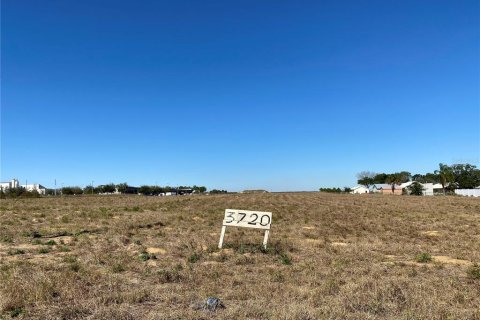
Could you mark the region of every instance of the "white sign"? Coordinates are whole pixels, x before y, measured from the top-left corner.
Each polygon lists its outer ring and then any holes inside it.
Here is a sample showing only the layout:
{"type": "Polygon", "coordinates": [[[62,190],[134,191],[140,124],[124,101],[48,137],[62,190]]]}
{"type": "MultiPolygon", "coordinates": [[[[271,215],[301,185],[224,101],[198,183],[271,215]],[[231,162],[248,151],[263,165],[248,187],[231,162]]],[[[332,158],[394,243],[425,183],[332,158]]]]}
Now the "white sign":
{"type": "Polygon", "coordinates": [[[219,248],[222,248],[224,237],[225,231],[227,226],[243,227],[260,229],[264,229],[265,231],[264,241],[263,244],[265,248],[268,240],[269,232],[272,220],[272,213],[270,212],[251,211],[247,210],[230,209],[226,209],[224,217],[219,244],[219,248]]]}

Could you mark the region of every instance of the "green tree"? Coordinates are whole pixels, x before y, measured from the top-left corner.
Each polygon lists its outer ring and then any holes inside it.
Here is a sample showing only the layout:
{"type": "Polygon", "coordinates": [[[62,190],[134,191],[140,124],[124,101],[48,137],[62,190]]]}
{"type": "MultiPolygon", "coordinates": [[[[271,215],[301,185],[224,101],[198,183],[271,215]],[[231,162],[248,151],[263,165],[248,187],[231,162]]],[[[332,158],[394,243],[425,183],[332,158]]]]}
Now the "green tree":
{"type": "Polygon", "coordinates": [[[451,169],[448,165],[441,163],[439,165],[439,169],[434,172],[439,176],[439,180],[442,185],[442,187],[444,195],[445,195],[445,190],[446,186],[454,182],[454,174],[452,168],[451,169]]]}
{"type": "Polygon", "coordinates": [[[461,189],[472,189],[480,186],[480,171],[475,165],[467,164],[455,164],[450,167],[452,172],[454,181],[457,187],[461,189]]]}
{"type": "Polygon", "coordinates": [[[126,193],[126,192],[128,188],[128,184],[125,182],[126,183],[121,183],[116,185],[116,187],[118,191],[119,192],[123,194],[126,193]]]}
{"type": "Polygon", "coordinates": [[[409,187],[408,185],[408,189],[411,195],[415,195],[419,196],[423,195],[423,191],[424,189],[422,185],[419,182],[415,181],[409,187]]]}
{"type": "Polygon", "coordinates": [[[376,173],[367,171],[363,171],[357,174],[357,183],[366,187],[367,188],[369,188],[373,183],[374,185],[374,178],[376,175],[376,173]]]}
{"type": "Polygon", "coordinates": [[[405,176],[401,171],[400,173],[396,173],[390,174],[387,176],[386,183],[391,184],[392,193],[394,193],[395,189],[395,185],[400,184],[404,181],[405,177],[405,176]]]}
{"type": "Polygon", "coordinates": [[[144,195],[151,195],[152,191],[151,187],[147,185],[143,185],[139,188],[138,192],[144,195]]]}
{"type": "Polygon", "coordinates": [[[384,173],[379,173],[374,176],[373,181],[374,184],[382,184],[387,183],[388,174],[384,173]]]}
{"type": "Polygon", "coordinates": [[[113,183],[109,183],[111,184],[108,184],[101,186],[101,192],[104,193],[114,193],[116,190],[115,185],[113,183]]]}
{"type": "Polygon", "coordinates": [[[93,194],[94,192],[94,188],[90,185],[86,186],[83,190],[83,193],[86,194],[93,194]]]}
{"type": "Polygon", "coordinates": [[[406,171],[402,171],[396,174],[400,175],[399,176],[399,180],[400,179],[399,183],[403,183],[408,182],[411,180],[412,176],[410,172],[406,171]]]}
{"type": "Polygon", "coordinates": [[[83,192],[83,191],[80,187],[76,186],[67,186],[62,188],[61,191],[63,195],[71,195],[82,194],[83,192]]]}
{"type": "Polygon", "coordinates": [[[220,190],[214,189],[212,190],[208,193],[213,194],[221,194],[225,193],[226,195],[227,191],[225,190],[220,190]]]}

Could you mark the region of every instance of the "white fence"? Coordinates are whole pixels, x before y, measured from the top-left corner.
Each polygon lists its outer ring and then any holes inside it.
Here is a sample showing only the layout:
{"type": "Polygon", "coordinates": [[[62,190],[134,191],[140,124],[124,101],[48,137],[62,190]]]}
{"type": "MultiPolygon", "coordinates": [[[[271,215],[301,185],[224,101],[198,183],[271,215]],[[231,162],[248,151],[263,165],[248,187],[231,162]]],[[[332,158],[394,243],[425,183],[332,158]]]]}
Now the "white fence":
{"type": "Polygon", "coordinates": [[[455,189],[455,193],[458,195],[467,196],[480,197],[480,189],[455,189]]]}

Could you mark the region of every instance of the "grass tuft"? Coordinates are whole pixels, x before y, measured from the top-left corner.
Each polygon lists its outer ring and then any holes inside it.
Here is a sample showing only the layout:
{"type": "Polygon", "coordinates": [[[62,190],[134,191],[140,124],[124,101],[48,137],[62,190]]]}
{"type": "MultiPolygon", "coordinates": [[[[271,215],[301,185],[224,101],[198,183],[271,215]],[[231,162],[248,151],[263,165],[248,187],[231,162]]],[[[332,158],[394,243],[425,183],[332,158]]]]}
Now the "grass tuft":
{"type": "Polygon", "coordinates": [[[419,263],[427,263],[432,261],[432,258],[430,254],[428,253],[419,253],[421,254],[417,254],[415,258],[415,261],[419,263]]]}

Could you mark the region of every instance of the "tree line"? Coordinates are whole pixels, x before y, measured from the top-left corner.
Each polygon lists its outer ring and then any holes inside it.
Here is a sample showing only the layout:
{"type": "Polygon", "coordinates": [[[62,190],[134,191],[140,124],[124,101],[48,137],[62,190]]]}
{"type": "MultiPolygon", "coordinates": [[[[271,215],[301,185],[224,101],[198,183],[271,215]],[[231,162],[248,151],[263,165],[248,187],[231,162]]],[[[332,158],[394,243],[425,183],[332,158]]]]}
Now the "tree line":
{"type": "MultiPolygon", "coordinates": [[[[203,193],[207,191],[207,188],[204,186],[183,186],[175,187],[167,186],[147,185],[143,185],[138,188],[132,187],[125,183],[116,184],[110,183],[112,184],[101,185],[96,187],[89,185],[84,188],[83,189],[77,186],[68,186],[60,189],[62,195],[98,194],[111,193],[118,192],[122,194],[135,194],[139,193],[145,195],[159,195],[163,193],[172,192],[180,193],[184,190],[190,189],[198,193],[203,193]]],[[[48,194],[52,194],[53,190],[49,190],[48,194]]]]}
{"type": "Polygon", "coordinates": [[[392,173],[377,173],[368,171],[364,171],[357,174],[357,183],[368,188],[375,184],[399,184],[411,181],[414,181],[420,183],[440,183],[444,193],[448,192],[452,192],[456,189],[472,189],[480,186],[480,170],[475,165],[469,164],[459,164],[447,165],[440,162],[438,170],[424,174],[412,174],[408,171],[404,171],[392,173]]]}

